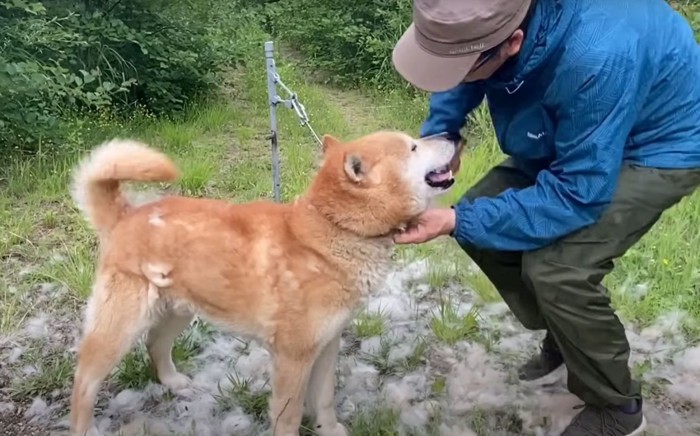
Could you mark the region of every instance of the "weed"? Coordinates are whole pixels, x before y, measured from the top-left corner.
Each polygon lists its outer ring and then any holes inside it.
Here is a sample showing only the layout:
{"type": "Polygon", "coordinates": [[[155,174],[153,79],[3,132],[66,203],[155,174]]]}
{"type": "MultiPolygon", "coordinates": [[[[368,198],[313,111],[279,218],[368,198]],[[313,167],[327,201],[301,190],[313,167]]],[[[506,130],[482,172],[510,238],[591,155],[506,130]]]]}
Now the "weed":
{"type": "Polygon", "coordinates": [[[371,364],[377,369],[380,375],[400,375],[408,373],[416,369],[425,362],[425,355],[428,346],[426,341],[422,338],[417,338],[412,345],[411,351],[407,355],[398,357],[392,356],[392,349],[397,345],[386,337],[381,335],[380,340],[379,349],[373,353],[362,353],[362,359],[371,364]]]}
{"type": "Polygon", "coordinates": [[[117,388],[121,390],[128,389],[142,389],[150,383],[158,383],[157,374],[148,357],[145,347],[140,344],[132,350],[121,360],[113,376],[113,380],[117,388]]]}
{"type": "Polygon", "coordinates": [[[250,388],[251,380],[246,378],[239,377],[237,373],[232,374],[228,373],[227,378],[230,386],[226,388],[218,387],[218,393],[215,398],[219,406],[222,410],[230,410],[238,406],[247,414],[252,416],[259,420],[264,421],[267,417],[268,405],[270,394],[269,390],[262,389],[254,391],[250,388]]]}
{"type": "Polygon", "coordinates": [[[55,391],[59,391],[67,389],[70,385],[74,370],[74,357],[59,351],[51,351],[46,355],[44,355],[36,348],[26,355],[26,360],[34,363],[36,370],[28,375],[16,378],[12,384],[10,390],[11,397],[15,400],[22,401],[26,401],[38,396],[43,396],[55,391]]]}
{"type": "Polygon", "coordinates": [[[198,135],[197,129],[190,124],[184,124],[167,121],[160,124],[155,130],[158,140],[163,142],[165,150],[172,153],[181,153],[186,155],[190,153],[192,144],[198,135]]]}
{"type": "Polygon", "coordinates": [[[375,313],[370,313],[366,310],[363,310],[356,318],[354,321],[355,331],[356,338],[366,338],[378,336],[381,336],[385,328],[385,323],[382,311],[378,311],[375,313]]]}
{"type": "Polygon", "coordinates": [[[0,259],[9,256],[19,245],[26,244],[32,244],[31,237],[33,236],[34,226],[32,213],[28,209],[23,210],[7,206],[0,209],[0,220],[3,224],[3,230],[0,234],[0,259]]]}
{"type": "Polygon", "coordinates": [[[93,247],[79,240],[76,240],[71,244],[64,243],[63,249],[58,258],[45,263],[37,272],[32,275],[38,280],[59,283],[64,286],[74,295],[81,299],[86,298],[91,293],[95,270],[95,252],[93,247]]]}
{"type": "Polygon", "coordinates": [[[369,410],[362,410],[355,414],[350,424],[350,434],[353,436],[365,436],[369,435],[376,436],[399,436],[398,428],[399,416],[397,412],[390,409],[380,407],[369,410]]]}
{"type": "Polygon", "coordinates": [[[499,293],[488,277],[481,271],[461,275],[461,281],[463,285],[473,291],[479,298],[482,303],[493,303],[501,300],[499,293]]]}
{"type": "Polygon", "coordinates": [[[447,262],[441,259],[439,260],[429,260],[428,274],[427,275],[428,283],[432,289],[442,289],[455,277],[454,266],[454,262],[447,262]]]}
{"type": "Polygon", "coordinates": [[[179,166],[182,172],[182,174],[179,180],[179,185],[183,193],[188,196],[199,197],[205,196],[208,183],[211,181],[216,171],[216,167],[214,163],[206,159],[197,159],[190,155],[187,159],[183,159],[179,166]]]}
{"type": "Polygon", "coordinates": [[[479,327],[478,318],[479,312],[477,307],[473,306],[468,313],[462,316],[458,315],[456,307],[447,300],[443,300],[439,305],[438,312],[431,321],[431,328],[438,339],[449,345],[454,345],[457,341],[472,339],[476,338],[479,332],[479,327]]]}
{"type": "Polygon", "coordinates": [[[523,422],[516,410],[508,411],[499,410],[493,411],[486,411],[477,408],[472,412],[470,423],[473,430],[479,436],[487,436],[492,434],[496,430],[501,434],[522,434],[523,428],[523,422]]]}
{"type": "Polygon", "coordinates": [[[20,326],[32,308],[23,307],[19,300],[23,294],[18,288],[9,286],[6,280],[0,278],[0,334],[7,334],[14,330],[19,324],[20,326]]]}
{"type": "Polygon", "coordinates": [[[415,370],[425,363],[425,355],[428,348],[428,345],[424,338],[418,338],[412,352],[406,357],[398,362],[398,366],[403,373],[407,373],[415,370]]]}
{"type": "Polygon", "coordinates": [[[441,395],[445,392],[446,388],[446,379],[441,376],[437,376],[431,385],[431,391],[432,395],[437,396],[441,395]]]}
{"type": "Polygon", "coordinates": [[[382,336],[380,339],[379,349],[374,353],[363,353],[362,358],[366,361],[374,366],[378,371],[380,375],[395,374],[395,368],[390,361],[390,355],[392,344],[386,337],[382,336]]]}

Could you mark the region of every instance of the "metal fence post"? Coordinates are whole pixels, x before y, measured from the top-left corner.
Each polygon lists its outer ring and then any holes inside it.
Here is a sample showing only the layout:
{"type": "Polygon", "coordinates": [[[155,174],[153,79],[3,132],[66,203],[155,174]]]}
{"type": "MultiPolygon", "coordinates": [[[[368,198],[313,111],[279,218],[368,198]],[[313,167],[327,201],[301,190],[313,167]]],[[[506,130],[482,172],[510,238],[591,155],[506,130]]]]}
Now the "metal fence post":
{"type": "Polygon", "coordinates": [[[273,175],[273,186],[274,198],[276,202],[281,202],[280,185],[280,168],[278,142],[278,134],[276,110],[279,98],[277,93],[276,82],[276,71],[274,57],[274,44],[271,40],[264,43],[265,53],[270,116],[270,133],[273,175]]]}

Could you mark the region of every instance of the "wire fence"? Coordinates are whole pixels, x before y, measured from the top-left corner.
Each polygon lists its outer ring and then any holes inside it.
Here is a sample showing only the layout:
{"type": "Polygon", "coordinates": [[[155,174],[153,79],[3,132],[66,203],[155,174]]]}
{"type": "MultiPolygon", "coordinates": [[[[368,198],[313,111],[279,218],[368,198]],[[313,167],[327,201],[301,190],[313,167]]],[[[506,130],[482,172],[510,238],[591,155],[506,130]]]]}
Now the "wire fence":
{"type": "Polygon", "coordinates": [[[320,146],[323,142],[310,124],[308,115],[304,106],[298,98],[297,94],[285,85],[276,69],[276,65],[274,57],[274,44],[271,40],[264,43],[268,91],[270,118],[270,134],[273,176],[273,189],[274,199],[277,203],[281,201],[280,162],[278,135],[277,110],[279,104],[294,110],[300,121],[301,125],[307,127],[315,140],[320,146]],[[287,98],[283,99],[278,93],[278,87],[287,94],[287,98]]]}

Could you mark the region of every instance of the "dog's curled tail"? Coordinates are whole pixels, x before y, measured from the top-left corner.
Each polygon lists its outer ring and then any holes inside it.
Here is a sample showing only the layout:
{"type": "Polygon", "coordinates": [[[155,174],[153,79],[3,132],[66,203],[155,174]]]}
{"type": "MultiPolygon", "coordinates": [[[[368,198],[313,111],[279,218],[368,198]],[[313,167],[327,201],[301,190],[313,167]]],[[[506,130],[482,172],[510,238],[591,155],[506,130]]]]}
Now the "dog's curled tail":
{"type": "Polygon", "coordinates": [[[74,171],[71,190],[72,198],[85,217],[98,233],[105,234],[114,228],[120,217],[128,208],[128,203],[121,193],[120,182],[126,181],[159,182],[172,181],[178,178],[179,172],[174,163],[164,154],[138,141],[114,139],[99,145],[77,165],[74,171]]]}

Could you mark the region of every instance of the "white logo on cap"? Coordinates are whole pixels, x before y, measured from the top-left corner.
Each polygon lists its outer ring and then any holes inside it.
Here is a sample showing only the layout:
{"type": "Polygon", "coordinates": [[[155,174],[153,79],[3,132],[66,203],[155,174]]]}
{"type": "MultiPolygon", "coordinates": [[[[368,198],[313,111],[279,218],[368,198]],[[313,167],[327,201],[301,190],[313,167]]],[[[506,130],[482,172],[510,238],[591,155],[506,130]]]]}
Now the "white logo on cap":
{"type": "Polygon", "coordinates": [[[469,53],[483,50],[485,46],[484,43],[480,43],[476,44],[472,44],[456,49],[451,49],[448,54],[456,54],[469,53]]]}

